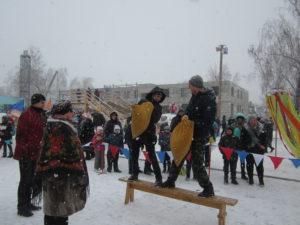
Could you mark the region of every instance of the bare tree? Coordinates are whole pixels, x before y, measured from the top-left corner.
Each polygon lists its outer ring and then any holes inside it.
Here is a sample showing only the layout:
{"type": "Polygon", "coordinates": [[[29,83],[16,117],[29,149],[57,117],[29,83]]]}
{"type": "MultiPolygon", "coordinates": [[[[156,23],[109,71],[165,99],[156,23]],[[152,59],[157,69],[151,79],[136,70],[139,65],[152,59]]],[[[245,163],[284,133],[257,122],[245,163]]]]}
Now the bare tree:
{"type": "Polygon", "coordinates": [[[256,46],[251,46],[248,51],[249,55],[253,58],[256,66],[256,69],[260,76],[262,81],[262,86],[263,93],[267,92],[272,89],[283,89],[292,90],[292,92],[296,97],[297,93],[297,80],[300,74],[300,33],[295,22],[299,22],[300,17],[299,10],[299,0],[288,0],[288,1],[293,9],[293,14],[296,21],[290,21],[280,15],[278,19],[267,22],[263,27],[261,31],[259,44],[256,46]]]}
{"type": "Polygon", "coordinates": [[[89,88],[93,88],[93,78],[89,77],[84,77],[80,79],[79,79],[76,77],[74,78],[70,81],[69,88],[70,89],[84,88],[85,89],[89,88]]]}
{"type": "MultiPolygon", "coordinates": [[[[214,81],[219,81],[219,69],[218,65],[213,65],[215,66],[211,66],[208,70],[208,76],[209,80],[214,81]]],[[[227,64],[225,64],[223,65],[222,74],[223,80],[229,80],[231,81],[233,77],[231,73],[227,64]]]]}

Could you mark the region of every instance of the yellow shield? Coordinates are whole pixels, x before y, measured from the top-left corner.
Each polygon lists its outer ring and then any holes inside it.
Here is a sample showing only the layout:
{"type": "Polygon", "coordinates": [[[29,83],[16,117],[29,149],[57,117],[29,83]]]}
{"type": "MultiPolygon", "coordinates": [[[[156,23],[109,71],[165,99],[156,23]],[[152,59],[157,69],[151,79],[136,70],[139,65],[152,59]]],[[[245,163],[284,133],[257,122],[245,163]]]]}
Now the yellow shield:
{"type": "Polygon", "coordinates": [[[138,104],[131,106],[132,108],[132,114],[131,112],[132,118],[132,138],[134,139],[140,135],[148,128],[153,110],[154,108],[153,104],[150,102],[145,102],[139,105],[140,104],[138,104]]]}
{"type": "Polygon", "coordinates": [[[171,148],[174,158],[174,162],[175,162],[177,166],[182,162],[190,149],[191,142],[192,142],[194,127],[194,122],[190,120],[186,119],[183,119],[175,128],[172,133],[170,142],[171,144],[171,148]]]}

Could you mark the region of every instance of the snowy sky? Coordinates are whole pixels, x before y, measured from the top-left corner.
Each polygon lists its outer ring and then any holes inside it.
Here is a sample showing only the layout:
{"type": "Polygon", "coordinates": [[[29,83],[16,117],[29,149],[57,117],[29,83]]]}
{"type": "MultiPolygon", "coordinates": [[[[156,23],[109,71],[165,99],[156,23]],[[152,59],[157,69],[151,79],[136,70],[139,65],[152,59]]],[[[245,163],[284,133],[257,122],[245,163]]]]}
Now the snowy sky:
{"type": "Polygon", "coordinates": [[[215,49],[218,44],[226,44],[229,49],[229,54],[225,56],[224,61],[230,68],[233,73],[237,72],[244,76],[241,85],[250,91],[250,99],[257,102],[259,98],[259,88],[255,80],[246,78],[254,71],[253,64],[247,53],[248,46],[257,43],[259,30],[267,20],[275,18],[285,5],[285,0],[25,0],[0,0],[0,77],[2,78],[19,64],[19,56],[23,50],[33,45],[39,48],[48,67],[67,67],[69,74],[69,78],[87,76],[94,78],[94,87],[101,87],[105,84],[146,83],[173,83],[187,81],[192,74],[201,74],[205,77],[209,67],[219,62],[219,56],[215,49]]]}

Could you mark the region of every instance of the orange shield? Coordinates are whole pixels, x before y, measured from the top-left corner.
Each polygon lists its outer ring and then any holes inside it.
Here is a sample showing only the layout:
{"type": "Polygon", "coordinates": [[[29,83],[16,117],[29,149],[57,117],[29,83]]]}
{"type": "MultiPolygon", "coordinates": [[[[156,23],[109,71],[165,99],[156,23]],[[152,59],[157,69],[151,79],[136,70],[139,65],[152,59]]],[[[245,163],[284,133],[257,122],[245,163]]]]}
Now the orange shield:
{"type": "Polygon", "coordinates": [[[138,104],[131,106],[132,108],[132,114],[131,112],[132,118],[132,138],[134,139],[141,135],[148,127],[150,122],[151,117],[154,107],[152,103],[150,102],[145,102],[139,105],[140,104],[138,104]]]}
{"type": "Polygon", "coordinates": [[[171,141],[170,139],[171,149],[174,157],[174,161],[177,166],[182,162],[190,149],[191,142],[192,142],[194,127],[194,122],[190,120],[186,119],[184,119],[176,126],[171,135],[171,141]]]}

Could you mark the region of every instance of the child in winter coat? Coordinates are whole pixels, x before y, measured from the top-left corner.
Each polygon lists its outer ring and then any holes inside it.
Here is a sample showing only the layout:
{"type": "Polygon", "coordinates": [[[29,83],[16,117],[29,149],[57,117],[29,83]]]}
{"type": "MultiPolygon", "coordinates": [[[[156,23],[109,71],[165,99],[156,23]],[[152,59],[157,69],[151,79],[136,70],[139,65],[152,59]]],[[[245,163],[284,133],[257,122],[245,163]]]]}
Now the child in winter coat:
{"type": "Polygon", "coordinates": [[[161,151],[165,152],[165,155],[163,165],[163,173],[164,173],[168,172],[171,164],[170,157],[167,153],[169,151],[171,151],[170,144],[170,139],[171,135],[170,128],[169,126],[165,126],[163,130],[159,132],[159,144],[161,147],[161,151]]]}
{"type": "Polygon", "coordinates": [[[234,135],[233,137],[233,129],[230,127],[228,127],[225,132],[225,135],[222,136],[219,143],[219,148],[223,156],[224,164],[223,168],[224,174],[224,184],[228,184],[228,178],[229,168],[230,166],[231,178],[231,183],[237,185],[238,183],[236,180],[236,170],[238,158],[238,154],[235,152],[232,153],[230,160],[227,159],[225,153],[220,149],[225,148],[230,148],[235,149],[237,144],[237,139],[234,135]]]}
{"type": "Polygon", "coordinates": [[[118,164],[119,155],[120,149],[122,149],[124,147],[123,136],[121,132],[121,128],[119,125],[115,125],[114,128],[113,133],[106,137],[105,140],[109,145],[107,155],[107,160],[108,164],[107,171],[110,172],[112,171],[112,164],[114,168],[114,172],[120,173],[123,172],[119,169],[118,164]]]}
{"type": "Polygon", "coordinates": [[[96,132],[92,140],[92,146],[94,149],[95,154],[94,169],[101,174],[105,173],[104,172],[105,164],[105,158],[104,154],[105,152],[104,137],[104,132],[103,127],[99,126],[101,127],[97,127],[96,132]]]}
{"type": "Polygon", "coordinates": [[[7,116],[3,116],[2,118],[2,122],[0,125],[0,135],[1,141],[3,145],[4,150],[3,151],[3,157],[7,157],[11,158],[13,156],[12,147],[12,143],[13,127],[7,116]],[[7,153],[7,147],[9,150],[8,156],[7,153]]]}

